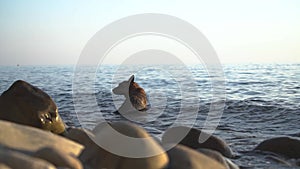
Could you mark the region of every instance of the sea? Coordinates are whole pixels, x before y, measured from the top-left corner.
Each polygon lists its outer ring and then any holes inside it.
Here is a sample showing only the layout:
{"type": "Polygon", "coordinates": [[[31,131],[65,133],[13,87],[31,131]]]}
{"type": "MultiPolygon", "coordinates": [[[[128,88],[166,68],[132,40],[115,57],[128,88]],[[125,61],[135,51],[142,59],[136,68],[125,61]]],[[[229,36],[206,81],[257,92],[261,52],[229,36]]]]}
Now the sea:
{"type": "Polygon", "coordinates": [[[213,72],[209,72],[204,65],[189,65],[185,66],[169,65],[121,65],[82,66],[68,65],[46,66],[0,66],[0,94],[8,89],[15,80],[24,80],[41,89],[50,95],[56,103],[62,118],[68,126],[92,129],[99,123],[105,121],[131,121],[141,126],[154,136],[159,138],[169,127],[184,125],[201,129],[209,125],[212,133],[225,140],[232,149],[236,157],[231,160],[242,168],[257,169],[271,169],[300,168],[295,166],[296,160],[284,160],[292,166],[277,162],[267,154],[252,151],[262,140],[283,136],[300,137],[300,64],[227,64],[222,66],[222,72],[216,79],[213,72]],[[135,75],[135,81],[146,91],[150,105],[149,116],[141,121],[134,119],[128,119],[119,114],[114,113],[124,100],[123,96],[113,94],[111,90],[123,81],[128,80],[131,75],[135,75]]]}

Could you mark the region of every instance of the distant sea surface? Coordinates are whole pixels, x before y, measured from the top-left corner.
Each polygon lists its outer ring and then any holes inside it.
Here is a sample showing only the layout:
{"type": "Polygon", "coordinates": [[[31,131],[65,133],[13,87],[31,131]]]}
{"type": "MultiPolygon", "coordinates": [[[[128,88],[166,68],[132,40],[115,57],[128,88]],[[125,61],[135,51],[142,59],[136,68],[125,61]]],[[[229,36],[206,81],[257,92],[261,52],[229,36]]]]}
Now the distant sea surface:
{"type": "MultiPolygon", "coordinates": [[[[273,168],[291,168],[277,163],[262,155],[251,153],[251,150],[263,140],[275,137],[284,136],[300,137],[300,64],[245,64],[241,65],[223,65],[226,97],[224,110],[218,126],[214,134],[226,140],[238,158],[232,161],[243,167],[256,169],[273,168]]],[[[105,65],[98,68],[92,67],[83,67],[81,75],[74,76],[75,66],[24,66],[0,66],[0,93],[4,92],[16,80],[24,80],[40,88],[51,96],[57,104],[60,114],[68,126],[82,127],[92,129],[100,120],[114,121],[127,120],[119,115],[113,113],[123,101],[123,97],[114,95],[111,90],[121,82],[128,79],[132,73],[130,67],[123,69],[116,65],[105,65]],[[76,87],[78,93],[76,104],[73,95],[74,86],[73,81],[80,80],[76,87]]],[[[179,111],[183,114],[194,111],[193,104],[199,102],[196,119],[183,121],[188,125],[192,125],[197,128],[201,128],[205,122],[210,106],[213,101],[211,92],[213,88],[209,75],[201,65],[187,66],[189,74],[174,65],[156,66],[151,67],[140,67],[135,74],[135,80],[148,94],[150,102],[158,111],[154,119],[140,125],[153,135],[159,136],[174,123],[179,111]],[[187,76],[191,77],[192,81],[180,79],[187,76]],[[184,103],[186,109],[181,109],[184,103]],[[171,74],[168,70],[173,70],[171,74]]]]}

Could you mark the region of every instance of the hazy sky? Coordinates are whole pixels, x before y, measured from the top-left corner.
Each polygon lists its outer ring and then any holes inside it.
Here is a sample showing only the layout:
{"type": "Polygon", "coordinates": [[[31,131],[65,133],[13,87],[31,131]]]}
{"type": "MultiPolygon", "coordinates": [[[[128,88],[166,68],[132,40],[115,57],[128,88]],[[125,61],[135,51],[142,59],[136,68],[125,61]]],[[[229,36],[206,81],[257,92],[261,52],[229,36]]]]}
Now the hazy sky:
{"type": "Polygon", "coordinates": [[[166,1],[159,0],[145,1],[138,0],[130,1],[118,1],[50,0],[2,0],[0,3],[0,65],[28,65],[71,64],[76,64],[81,51],[89,39],[104,26],[118,19],[135,14],[146,13],[159,13],[172,15],[187,21],[198,28],[208,39],[215,49],[222,63],[300,63],[300,0],[212,0],[178,1],[174,0],[166,1]]]}

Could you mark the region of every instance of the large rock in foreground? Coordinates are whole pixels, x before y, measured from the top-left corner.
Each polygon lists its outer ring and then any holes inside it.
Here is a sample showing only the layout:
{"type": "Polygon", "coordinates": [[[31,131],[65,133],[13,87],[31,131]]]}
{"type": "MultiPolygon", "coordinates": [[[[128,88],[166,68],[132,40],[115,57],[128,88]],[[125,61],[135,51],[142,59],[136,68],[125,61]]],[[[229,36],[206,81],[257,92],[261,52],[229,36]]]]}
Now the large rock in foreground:
{"type": "Polygon", "coordinates": [[[38,158],[43,159],[50,162],[56,166],[59,167],[63,167],[73,169],[83,169],[81,162],[74,156],[71,154],[66,153],[63,151],[59,149],[50,148],[46,147],[37,151],[34,155],[34,156],[38,158]]]}
{"type": "Polygon", "coordinates": [[[67,137],[80,143],[86,145],[86,148],[80,156],[81,160],[85,166],[95,169],[165,169],[169,163],[168,157],[163,148],[142,128],[134,124],[126,122],[118,122],[110,124],[103,123],[96,127],[92,134],[83,130],[75,129],[70,129],[67,135],[67,137]]]}
{"type": "Polygon", "coordinates": [[[102,157],[98,153],[103,151],[94,141],[95,137],[94,134],[87,130],[80,128],[68,128],[68,131],[66,135],[64,136],[67,138],[83,145],[84,145],[85,148],[81,153],[79,157],[80,159],[83,163],[86,169],[87,168],[97,168],[102,157]]]}
{"type": "Polygon", "coordinates": [[[21,125],[5,121],[0,120],[0,146],[22,151],[30,153],[33,153],[42,148],[47,147],[51,147],[55,149],[60,149],[66,153],[71,154],[77,156],[82,152],[83,146],[70,140],[64,138],[60,136],[54,134],[48,131],[44,131],[33,127],[21,125]]]}
{"type": "MultiPolygon", "coordinates": [[[[52,164],[44,160],[30,156],[27,155],[19,152],[17,151],[12,150],[0,147],[0,164],[2,163],[3,164],[10,168],[15,169],[55,169],[56,167],[52,164]]],[[[0,167],[2,169],[2,168],[1,164],[0,167]]]]}
{"type": "Polygon", "coordinates": [[[58,113],[57,107],[56,105],[49,95],[44,92],[38,88],[24,81],[19,80],[14,82],[11,87],[0,96],[0,119],[39,128],[50,131],[57,134],[62,134],[65,130],[65,125],[58,113]]]}

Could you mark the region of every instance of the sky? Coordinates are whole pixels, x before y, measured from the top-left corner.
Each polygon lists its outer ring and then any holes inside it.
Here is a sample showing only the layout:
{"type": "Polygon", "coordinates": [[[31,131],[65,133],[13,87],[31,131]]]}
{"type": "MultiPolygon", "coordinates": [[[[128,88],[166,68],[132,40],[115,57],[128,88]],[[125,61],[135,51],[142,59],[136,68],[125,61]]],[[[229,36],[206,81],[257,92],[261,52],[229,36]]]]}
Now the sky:
{"type": "MultiPolygon", "coordinates": [[[[300,63],[300,1],[296,0],[209,0],[190,0],[186,1],[168,0],[163,1],[159,0],[145,1],[138,0],[116,1],[93,0],[89,1],[79,0],[66,0],[62,1],[56,0],[0,0],[0,65],[39,65],[76,64],[82,51],[89,40],[100,30],[105,26],[119,19],[136,14],[149,13],[160,13],[174,16],[186,21],[194,26],[204,34],[215,50],[221,63],[300,63]]],[[[110,64],[116,63],[115,61],[108,58],[106,62],[110,64]]]]}

